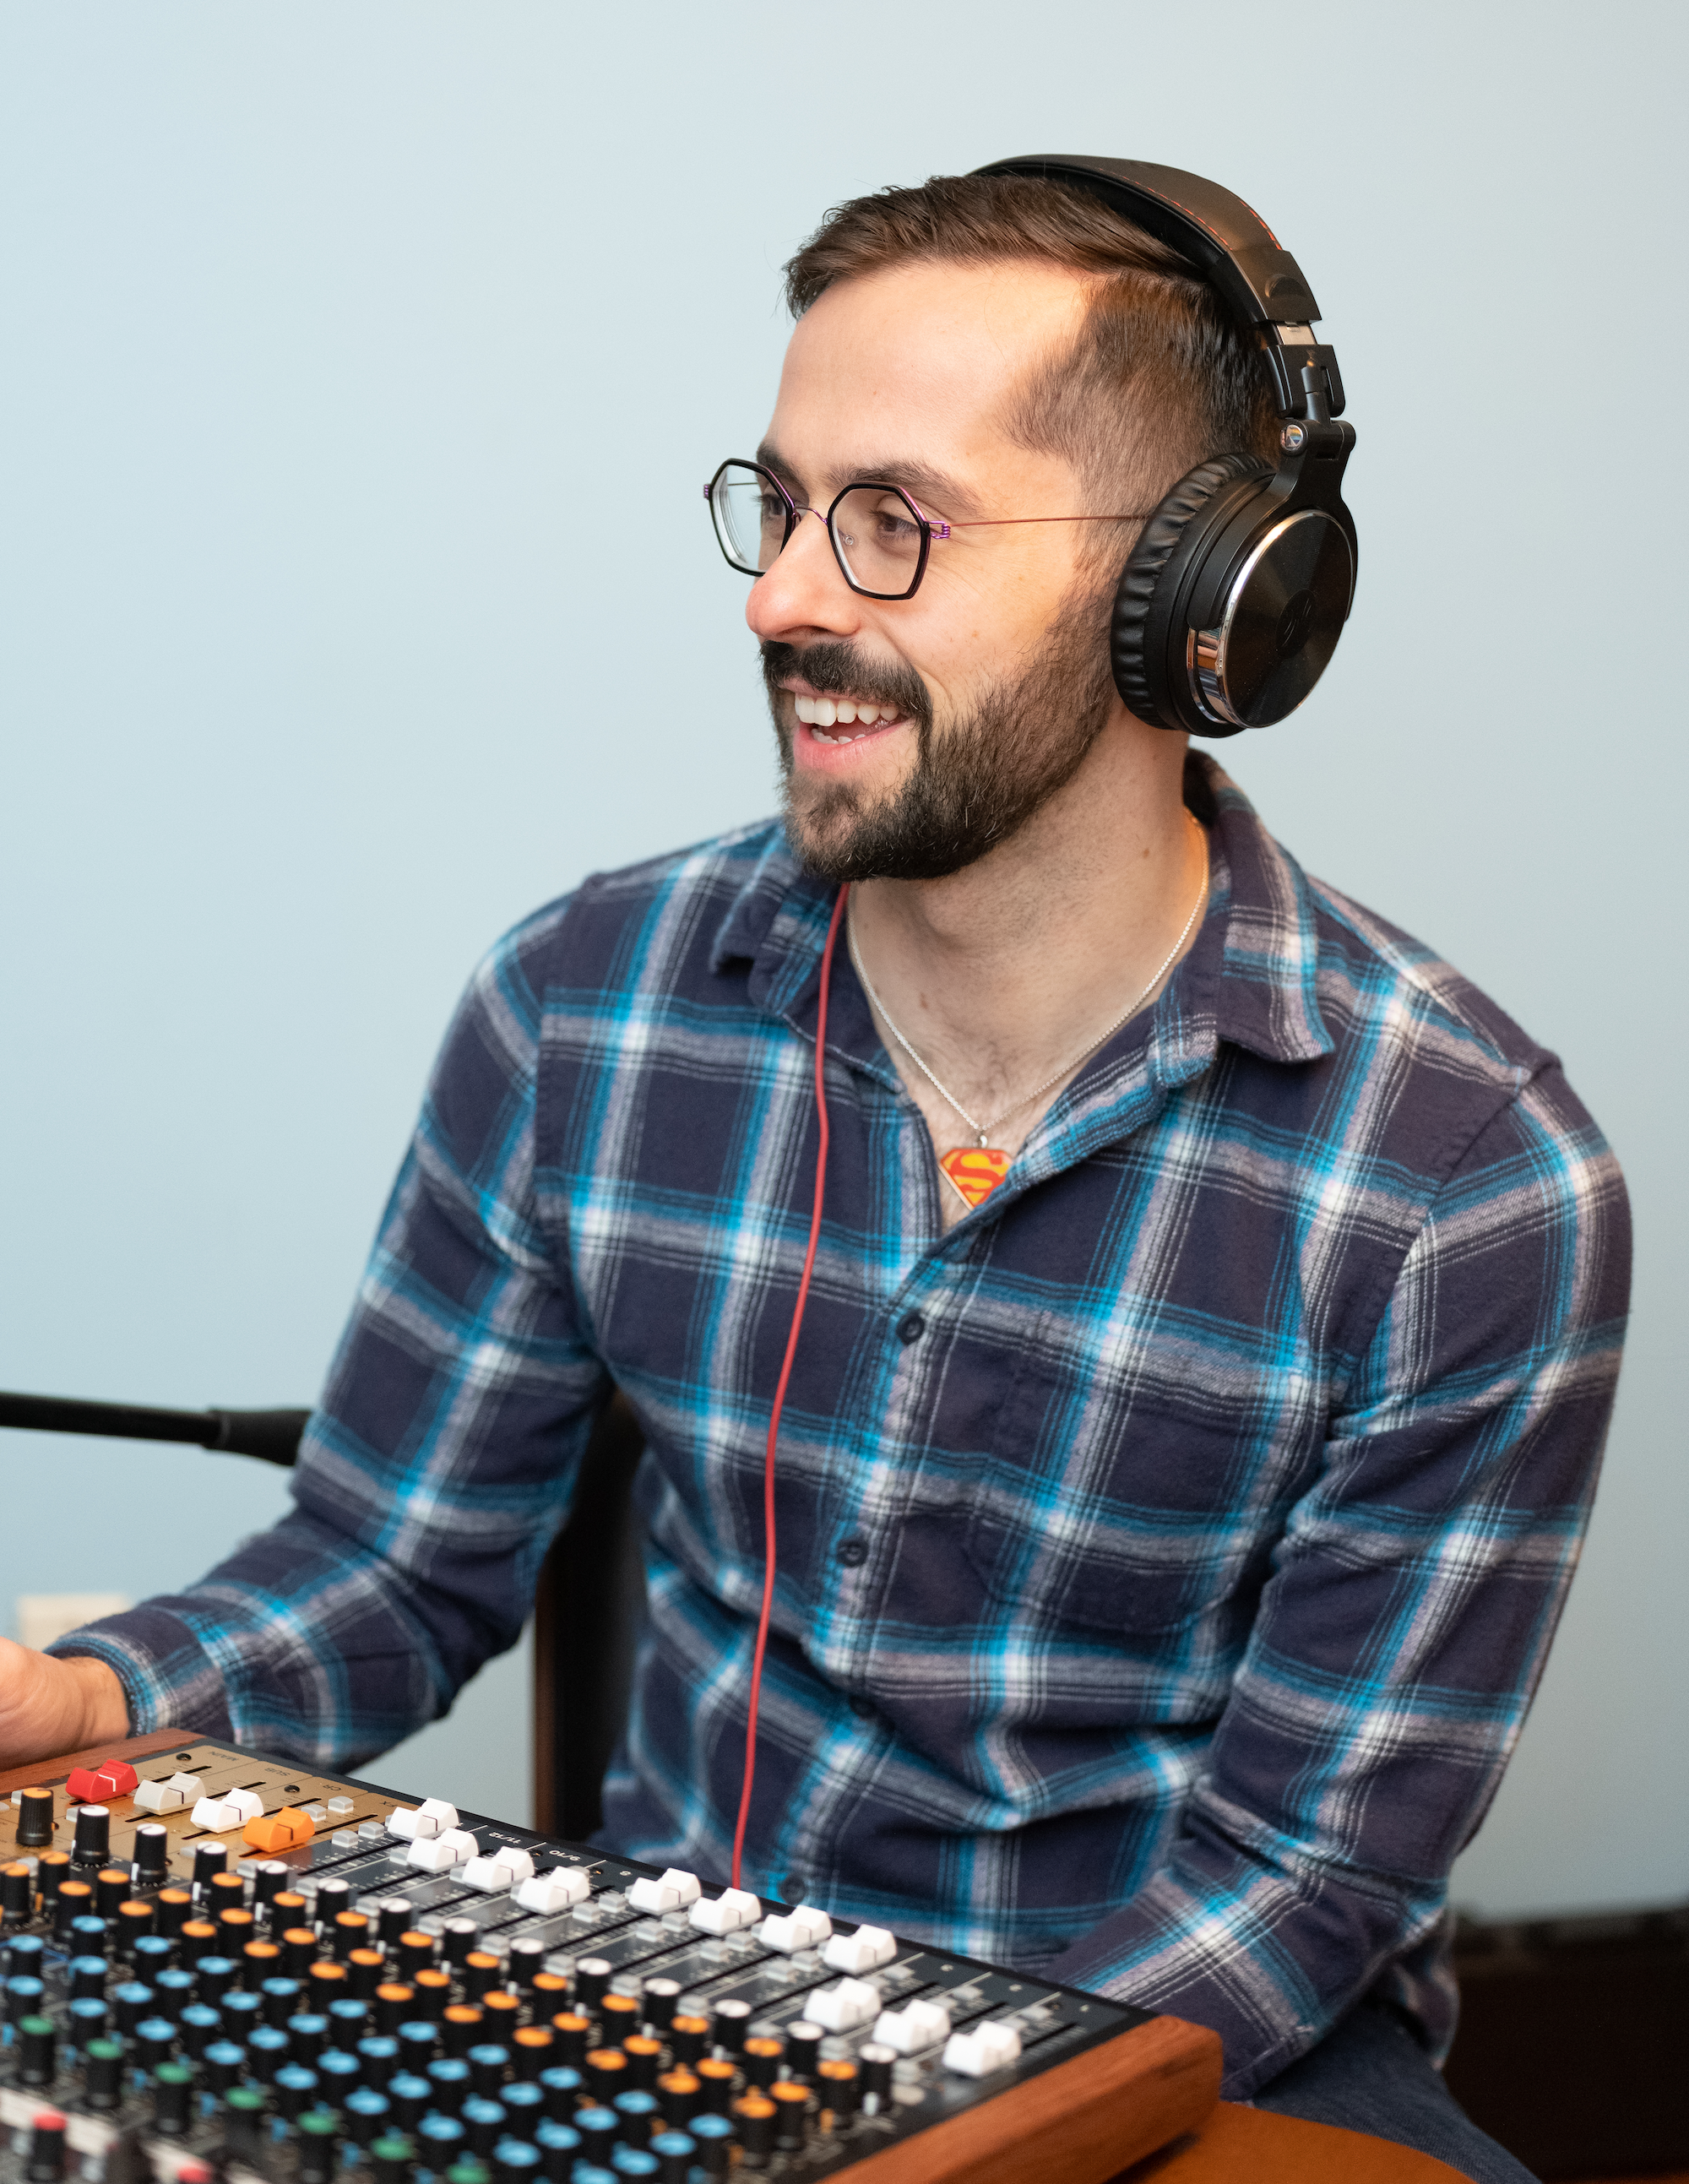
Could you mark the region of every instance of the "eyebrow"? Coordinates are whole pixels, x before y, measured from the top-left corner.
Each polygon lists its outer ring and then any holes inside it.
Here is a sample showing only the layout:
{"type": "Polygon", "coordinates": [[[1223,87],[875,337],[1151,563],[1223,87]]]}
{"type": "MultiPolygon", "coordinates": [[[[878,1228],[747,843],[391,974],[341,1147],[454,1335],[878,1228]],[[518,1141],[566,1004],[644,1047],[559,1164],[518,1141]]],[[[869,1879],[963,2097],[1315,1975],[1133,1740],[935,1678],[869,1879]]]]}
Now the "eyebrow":
{"type": "MultiPolygon", "coordinates": [[[[879,461],[861,461],[839,472],[840,480],[888,484],[900,488],[924,510],[942,510],[959,519],[962,512],[977,506],[973,498],[957,480],[926,465],[895,458],[879,461]]],[[[800,497],[805,490],[799,471],[766,439],[758,448],[756,460],[800,497]]]]}

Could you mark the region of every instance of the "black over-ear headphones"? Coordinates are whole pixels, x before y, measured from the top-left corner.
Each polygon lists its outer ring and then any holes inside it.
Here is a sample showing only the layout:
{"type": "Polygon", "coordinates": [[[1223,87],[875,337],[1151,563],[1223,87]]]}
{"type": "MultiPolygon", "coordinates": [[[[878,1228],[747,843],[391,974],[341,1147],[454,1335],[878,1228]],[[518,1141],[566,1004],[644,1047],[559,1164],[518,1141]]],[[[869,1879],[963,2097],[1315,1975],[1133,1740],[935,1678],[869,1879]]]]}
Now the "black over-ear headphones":
{"type": "Polygon", "coordinates": [[[1317,342],[1311,328],[1320,311],[1296,264],[1247,203],[1215,183],[1179,170],[1141,162],[1072,155],[1038,155],[994,162],[978,173],[1044,178],[1088,192],[1191,261],[1265,350],[1284,422],[1277,469],[1246,451],[1225,452],[1198,465],[1175,485],[1146,522],[1120,577],[1111,628],[1114,682],[1134,714],[1165,728],[1216,738],[1279,722],[1305,699],[1332,655],[1352,601],[1357,560],[1355,524],[1340,493],[1354,429],[1336,421],[1345,403],[1334,349],[1317,342]]]}

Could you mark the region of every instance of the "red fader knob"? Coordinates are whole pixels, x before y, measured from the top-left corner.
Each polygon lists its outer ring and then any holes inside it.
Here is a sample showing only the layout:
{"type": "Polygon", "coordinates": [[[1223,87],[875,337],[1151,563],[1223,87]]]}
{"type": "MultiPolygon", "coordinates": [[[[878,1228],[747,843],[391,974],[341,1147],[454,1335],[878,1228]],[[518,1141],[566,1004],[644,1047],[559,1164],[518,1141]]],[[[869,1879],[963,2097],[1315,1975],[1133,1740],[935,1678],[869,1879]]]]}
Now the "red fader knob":
{"type": "Polygon", "coordinates": [[[135,1769],[125,1762],[109,1759],[100,1762],[92,1768],[78,1768],[71,1771],[65,1786],[67,1798],[73,1803],[92,1802],[98,1803],[134,1794],[139,1781],[135,1769]]]}

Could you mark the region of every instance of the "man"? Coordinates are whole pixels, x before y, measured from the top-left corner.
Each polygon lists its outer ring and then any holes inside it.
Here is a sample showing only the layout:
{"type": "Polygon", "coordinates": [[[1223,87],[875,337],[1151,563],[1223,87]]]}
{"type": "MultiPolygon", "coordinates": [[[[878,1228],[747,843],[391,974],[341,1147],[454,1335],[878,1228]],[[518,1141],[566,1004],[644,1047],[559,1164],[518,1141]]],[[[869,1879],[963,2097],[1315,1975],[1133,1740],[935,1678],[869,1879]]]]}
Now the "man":
{"type": "Polygon", "coordinates": [[[712,500],[723,548],[745,568],[784,777],[784,818],[584,885],[494,950],[454,1022],[296,1479],[297,1512],[187,1592],[90,1626],[44,1658],[9,1653],[3,1747],[34,1755],[170,1720],[332,1763],[365,1758],[432,1717],[518,1630],[594,1412],[614,1382],[641,1418],[650,1612],[628,1741],[606,1786],[607,1836],[632,1854],[724,1877],[730,1861],[764,1549],[762,1447],[805,1256],[817,1144],[812,1073],[822,956],[842,883],[850,887],[826,1023],[827,1209],[778,1446],[776,1580],[746,1849],[746,1883],[1188,2016],[1223,2033],[1229,2093],[1385,2131],[1486,2177],[1522,2174],[1461,2118],[1427,2061],[1451,2030],[1444,1919],[1448,1866],[1486,1809],[1541,1665],[1580,1540],[1618,1367],[1629,1245],[1617,1168],[1550,1056],[1422,947],[1302,874],[1224,774],[1126,710],[1111,682],[1106,631],[1118,570],[1146,510],[1195,462],[1274,443],[1270,390],[1256,351],[1188,267],[1097,203],[1045,181],[970,177],[863,199],[836,211],[789,269],[798,320],[760,462],[723,467],[712,500]]]}

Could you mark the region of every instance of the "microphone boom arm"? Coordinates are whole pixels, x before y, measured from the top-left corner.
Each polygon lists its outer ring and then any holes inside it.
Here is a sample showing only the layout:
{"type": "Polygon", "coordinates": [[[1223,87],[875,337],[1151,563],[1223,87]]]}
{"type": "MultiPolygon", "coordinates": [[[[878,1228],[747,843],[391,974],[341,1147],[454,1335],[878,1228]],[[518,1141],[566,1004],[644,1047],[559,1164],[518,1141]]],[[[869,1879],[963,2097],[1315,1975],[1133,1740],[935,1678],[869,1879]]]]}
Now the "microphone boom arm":
{"type": "Polygon", "coordinates": [[[187,1411],[0,1391],[0,1427],[191,1445],[220,1452],[237,1453],[284,1468],[293,1467],[309,1411],[288,1409],[187,1411]]]}

